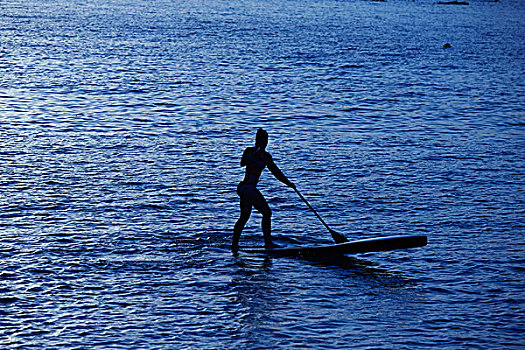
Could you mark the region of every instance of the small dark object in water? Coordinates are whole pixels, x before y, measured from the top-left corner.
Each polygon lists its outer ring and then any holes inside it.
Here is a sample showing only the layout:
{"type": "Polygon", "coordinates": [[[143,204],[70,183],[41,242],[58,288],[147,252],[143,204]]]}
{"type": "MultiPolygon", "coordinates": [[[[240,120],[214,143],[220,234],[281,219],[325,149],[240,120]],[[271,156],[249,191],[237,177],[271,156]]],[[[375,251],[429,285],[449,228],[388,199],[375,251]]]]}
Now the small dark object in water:
{"type": "Polygon", "coordinates": [[[469,2],[463,1],[439,1],[438,4],[445,5],[469,5],[469,2]]]}
{"type": "Polygon", "coordinates": [[[443,46],[443,48],[451,48],[451,44],[449,43],[445,43],[443,46]]]}

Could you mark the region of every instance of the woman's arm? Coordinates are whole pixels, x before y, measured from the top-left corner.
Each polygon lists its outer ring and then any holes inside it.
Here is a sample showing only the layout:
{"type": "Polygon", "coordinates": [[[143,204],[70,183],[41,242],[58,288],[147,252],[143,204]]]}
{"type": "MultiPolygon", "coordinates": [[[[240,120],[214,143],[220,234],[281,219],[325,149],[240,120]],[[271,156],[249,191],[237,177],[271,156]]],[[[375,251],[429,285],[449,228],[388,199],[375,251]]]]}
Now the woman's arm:
{"type": "Polygon", "coordinates": [[[268,168],[275,177],[280,181],[292,188],[295,188],[295,186],[284,174],[277,166],[274,162],[272,157],[269,152],[265,152],[265,162],[268,168]]]}

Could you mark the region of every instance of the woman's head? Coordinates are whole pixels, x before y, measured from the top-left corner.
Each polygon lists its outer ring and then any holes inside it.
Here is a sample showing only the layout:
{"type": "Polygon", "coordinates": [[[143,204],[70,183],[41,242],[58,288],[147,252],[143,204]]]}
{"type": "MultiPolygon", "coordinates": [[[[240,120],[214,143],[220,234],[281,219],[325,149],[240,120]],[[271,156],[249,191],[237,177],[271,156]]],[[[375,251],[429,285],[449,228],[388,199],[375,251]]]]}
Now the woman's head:
{"type": "Polygon", "coordinates": [[[256,147],[260,148],[265,149],[268,144],[268,133],[264,130],[261,128],[260,127],[257,131],[256,135],[256,139],[255,143],[256,147]]]}

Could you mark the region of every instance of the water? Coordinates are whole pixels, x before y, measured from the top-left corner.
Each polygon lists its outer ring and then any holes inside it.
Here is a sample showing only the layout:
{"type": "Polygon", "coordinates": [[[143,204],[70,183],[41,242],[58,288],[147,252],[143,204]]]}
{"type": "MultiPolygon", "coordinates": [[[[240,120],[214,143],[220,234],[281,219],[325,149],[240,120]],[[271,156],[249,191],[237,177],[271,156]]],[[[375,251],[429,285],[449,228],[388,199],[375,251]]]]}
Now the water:
{"type": "MultiPolygon", "coordinates": [[[[524,244],[525,8],[520,1],[489,2],[472,0],[470,6],[439,6],[433,1],[392,0],[382,3],[357,0],[115,1],[6,1],[0,1],[0,268],[0,349],[334,349],[349,348],[516,349],[524,347],[524,244]],[[251,145],[259,125],[270,131],[270,150],[278,164],[333,228],[351,239],[400,234],[428,235],[428,247],[319,261],[230,254],[231,231],[239,212],[235,186],[242,176],[239,160],[244,147],[251,145]]],[[[272,207],[275,242],[283,244],[329,243],[331,237],[295,194],[265,172],[260,187],[272,207]]],[[[261,245],[260,215],[254,213],[241,239],[241,245],[261,245]]]]}

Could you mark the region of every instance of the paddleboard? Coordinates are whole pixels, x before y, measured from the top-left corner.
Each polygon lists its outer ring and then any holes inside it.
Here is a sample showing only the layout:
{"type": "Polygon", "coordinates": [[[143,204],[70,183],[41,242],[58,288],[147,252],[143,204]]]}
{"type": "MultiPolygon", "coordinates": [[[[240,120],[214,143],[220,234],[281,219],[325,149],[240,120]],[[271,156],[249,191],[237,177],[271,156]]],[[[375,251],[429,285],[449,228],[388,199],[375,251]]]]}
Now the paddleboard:
{"type": "Polygon", "coordinates": [[[353,241],[337,244],[317,246],[295,247],[287,247],[270,249],[258,248],[249,248],[241,249],[241,251],[249,253],[261,253],[280,256],[298,256],[302,257],[325,256],[331,256],[374,252],[395,250],[421,247],[427,245],[427,237],[423,235],[416,235],[412,236],[406,235],[400,235],[396,236],[378,237],[353,241]]]}

